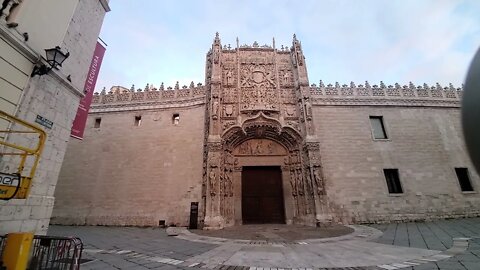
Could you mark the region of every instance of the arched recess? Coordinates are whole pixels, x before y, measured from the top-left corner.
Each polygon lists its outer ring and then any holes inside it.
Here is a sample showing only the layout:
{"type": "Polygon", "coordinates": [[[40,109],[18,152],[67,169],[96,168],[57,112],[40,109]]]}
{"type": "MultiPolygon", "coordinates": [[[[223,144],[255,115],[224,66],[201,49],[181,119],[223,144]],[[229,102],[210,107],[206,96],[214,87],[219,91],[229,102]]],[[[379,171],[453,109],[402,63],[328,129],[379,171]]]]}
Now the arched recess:
{"type": "Polygon", "coordinates": [[[282,125],[277,119],[266,116],[264,113],[260,112],[255,116],[246,120],[240,125],[235,125],[231,127],[222,134],[222,143],[226,151],[231,151],[243,142],[250,139],[257,138],[263,138],[275,141],[281,144],[289,151],[299,150],[302,140],[301,134],[293,128],[287,125],[282,126],[282,125]]]}
{"type": "Polygon", "coordinates": [[[289,126],[283,125],[276,119],[259,112],[254,116],[244,121],[239,125],[233,126],[222,134],[221,141],[223,152],[219,168],[224,180],[228,180],[230,189],[219,190],[219,194],[225,194],[219,197],[219,211],[225,226],[242,224],[242,189],[241,185],[242,179],[242,169],[246,166],[273,166],[280,167],[282,176],[283,201],[285,213],[285,220],[286,224],[301,223],[304,216],[312,210],[306,210],[309,206],[307,187],[303,175],[306,173],[302,167],[302,137],[299,132],[289,126]]]}

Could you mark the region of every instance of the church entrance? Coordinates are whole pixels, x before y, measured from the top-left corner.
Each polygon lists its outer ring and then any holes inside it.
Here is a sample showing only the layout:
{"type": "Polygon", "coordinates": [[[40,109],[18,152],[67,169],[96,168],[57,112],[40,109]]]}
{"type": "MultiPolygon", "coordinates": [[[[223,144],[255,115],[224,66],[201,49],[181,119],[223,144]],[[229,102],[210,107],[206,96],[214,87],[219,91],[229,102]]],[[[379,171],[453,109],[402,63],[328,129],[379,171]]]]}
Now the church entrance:
{"type": "Polygon", "coordinates": [[[284,202],[282,184],[282,176],[280,167],[276,166],[253,166],[251,167],[243,167],[242,174],[242,216],[243,224],[279,223],[284,224],[285,222],[284,202]]]}

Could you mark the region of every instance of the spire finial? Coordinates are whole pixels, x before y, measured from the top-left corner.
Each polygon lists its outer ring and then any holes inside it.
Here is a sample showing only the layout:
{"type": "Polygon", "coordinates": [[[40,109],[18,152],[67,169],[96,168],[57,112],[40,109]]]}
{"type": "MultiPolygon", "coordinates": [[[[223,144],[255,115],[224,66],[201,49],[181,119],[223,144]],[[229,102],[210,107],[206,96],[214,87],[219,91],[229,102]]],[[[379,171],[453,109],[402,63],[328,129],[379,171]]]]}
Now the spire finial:
{"type": "Polygon", "coordinates": [[[238,49],[239,47],[239,39],[240,38],[236,37],[236,45],[238,49]]]}

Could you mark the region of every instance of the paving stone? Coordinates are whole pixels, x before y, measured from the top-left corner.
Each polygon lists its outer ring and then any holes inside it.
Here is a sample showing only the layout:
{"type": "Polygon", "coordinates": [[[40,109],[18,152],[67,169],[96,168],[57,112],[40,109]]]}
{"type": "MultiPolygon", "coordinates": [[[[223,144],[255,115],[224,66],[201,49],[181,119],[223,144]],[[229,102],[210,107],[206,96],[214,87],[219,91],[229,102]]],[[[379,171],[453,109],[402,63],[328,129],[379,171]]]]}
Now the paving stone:
{"type": "MultiPolygon", "coordinates": [[[[471,240],[467,251],[447,259],[441,254],[430,258],[440,261],[429,262],[428,256],[422,260],[419,254],[430,249],[444,251],[452,246],[452,237],[471,237],[480,234],[480,218],[443,221],[371,225],[385,233],[371,242],[364,239],[359,239],[320,243],[309,243],[290,246],[287,242],[280,245],[273,243],[260,245],[218,244],[195,242],[168,236],[164,230],[143,228],[89,227],[73,227],[51,226],[49,233],[59,235],[77,235],[83,240],[85,248],[84,257],[96,260],[82,265],[81,269],[205,269],[199,267],[221,268],[235,270],[251,269],[249,267],[234,265],[229,261],[234,255],[237,262],[248,258],[249,254],[255,254],[259,261],[269,258],[271,264],[275,262],[275,252],[279,252],[278,260],[285,260],[284,268],[296,268],[303,269],[323,267],[327,269],[379,269],[374,262],[381,259],[383,264],[389,261],[394,265],[400,266],[406,262],[418,262],[422,264],[400,269],[423,270],[457,270],[480,270],[480,238],[471,240]],[[342,259],[351,267],[334,268],[332,264],[342,259]],[[357,261],[360,265],[361,260],[371,262],[371,266],[354,266],[357,261]],[[354,259],[352,254],[365,252],[361,259],[354,259]],[[157,262],[153,258],[167,258],[170,263],[157,262]],[[417,259],[408,261],[406,254],[413,254],[417,259]],[[187,266],[198,263],[192,268],[187,266]]],[[[275,269],[279,266],[271,265],[267,268],[275,269]]]]}

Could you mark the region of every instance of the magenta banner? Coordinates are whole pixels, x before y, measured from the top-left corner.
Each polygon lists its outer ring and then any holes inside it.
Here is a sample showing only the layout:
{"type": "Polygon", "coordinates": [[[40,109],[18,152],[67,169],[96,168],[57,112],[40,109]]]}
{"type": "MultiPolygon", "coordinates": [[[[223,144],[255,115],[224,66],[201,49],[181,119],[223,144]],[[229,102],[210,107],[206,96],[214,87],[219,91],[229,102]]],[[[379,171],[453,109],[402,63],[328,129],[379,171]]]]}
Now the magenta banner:
{"type": "Polygon", "coordinates": [[[85,97],[81,100],[77,112],[76,116],[72,125],[71,136],[78,139],[83,139],[83,136],[86,124],[88,114],[93,97],[94,92],[99,72],[105,51],[105,47],[99,42],[97,42],[96,46],[89,70],[85,83],[84,88],[85,97]]]}

